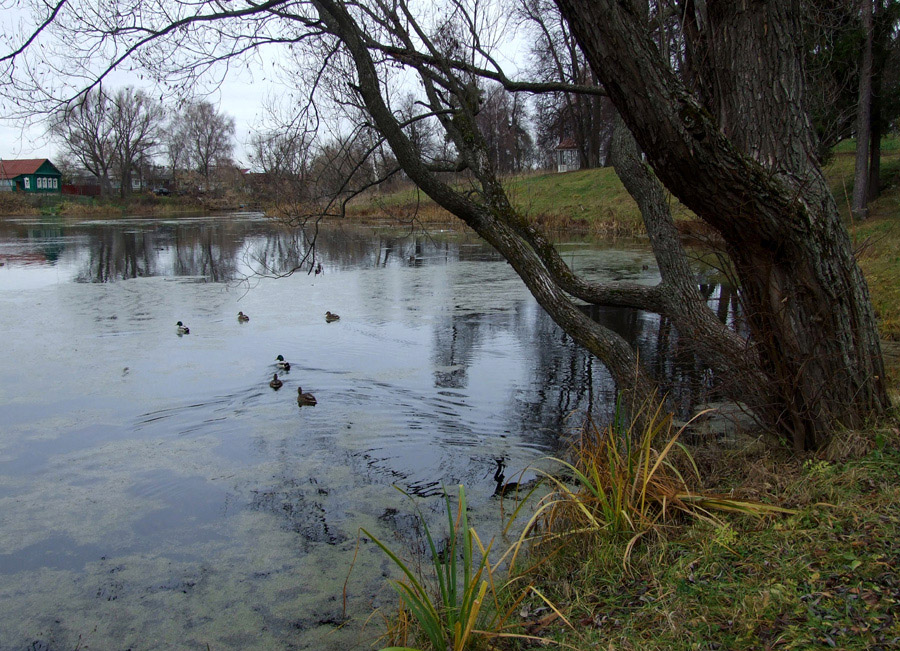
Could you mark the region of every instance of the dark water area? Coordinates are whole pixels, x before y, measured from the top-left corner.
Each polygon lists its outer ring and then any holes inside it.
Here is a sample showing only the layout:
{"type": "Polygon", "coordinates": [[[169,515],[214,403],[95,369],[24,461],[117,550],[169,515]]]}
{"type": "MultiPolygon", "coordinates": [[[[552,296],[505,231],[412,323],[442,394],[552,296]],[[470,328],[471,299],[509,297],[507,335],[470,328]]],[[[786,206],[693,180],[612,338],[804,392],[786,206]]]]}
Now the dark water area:
{"type": "MultiPolygon", "coordinates": [[[[0,376],[0,650],[43,649],[332,649],[367,648],[379,629],[360,630],[372,608],[395,602],[384,580],[391,567],[372,545],[362,544],[347,587],[348,611],[342,608],[342,593],[362,526],[390,540],[411,534],[413,506],[393,486],[416,496],[426,515],[439,512],[442,488],[465,484],[477,528],[490,534],[500,522],[495,473],[501,462],[509,479],[524,469],[527,480],[590,410],[602,419],[614,411],[614,389],[606,369],[572,343],[540,309],[505,262],[473,235],[340,226],[319,229],[314,250],[323,274],[308,273],[310,234],[284,230],[257,214],[75,222],[45,218],[0,218],[0,338],[4,345],[0,376]],[[298,407],[297,387],[317,395],[316,407],[298,407]],[[279,353],[292,363],[288,373],[275,367],[279,353]],[[267,385],[275,372],[285,384],[276,392],[267,385]],[[340,322],[326,323],[325,310],[341,314],[340,322]],[[191,328],[186,336],[175,333],[179,319],[191,328]],[[251,317],[248,323],[237,322],[239,309],[251,317]]],[[[689,406],[709,383],[705,370],[679,349],[677,333],[656,317],[636,310],[593,310],[591,314],[636,343],[682,405],[689,406]]],[[[560,245],[567,262],[589,278],[658,282],[651,254],[640,245],[571,242],[560,245]]],[[[735,299],[718,285],[701,285],[726,321],[734,317],[735,299]]]]}

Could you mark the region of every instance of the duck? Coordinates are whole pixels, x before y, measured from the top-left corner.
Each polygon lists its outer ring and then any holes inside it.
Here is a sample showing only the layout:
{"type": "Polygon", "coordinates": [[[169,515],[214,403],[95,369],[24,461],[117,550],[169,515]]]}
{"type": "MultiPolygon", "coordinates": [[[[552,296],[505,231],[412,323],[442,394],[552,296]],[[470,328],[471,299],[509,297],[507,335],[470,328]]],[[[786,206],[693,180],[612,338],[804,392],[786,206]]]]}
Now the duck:
{"type": "Polygon", "coordinates": [[[239,322],[248,322],[250,319],[248,315],[246,315],[241,311],[238,312],[237,318],[239,322]]]}
{"type": "Polygon", "coordinates": [[[177,329],[177,334],[181,335],[190,334],[190,329],[181,322],[183,321],[179,321],[176,323],[177,329]]]}
{"type": "Polygon", "coordinates": [[[289,371],[291,367],[290,363],[286,361],[282,355],[278,355],[276,358],[277,367],[285,371],[289,371]]]}
{"type": "Polygon", "coordinates": [[[283,382],[279,379],[277,373],[273,375],[273,379],[269,382],[269,386],[273,389],[277,391],[279,389],[283,386],[283,382]]]}
{"type": "Polygon", "coordinates": [[[336,321],[340,319],[340,316],[336,314],[329,311],[326,311],[326,315],[325,316],[326,322],[332,322],[336,321]]]}
{"type": "Polygon", "coordinates": [[[298,387],[298,396],[297,401],[299,406],[313,406],[317,404],[317,399],[312,394],[303,392],[301,387],[298,387]]]}

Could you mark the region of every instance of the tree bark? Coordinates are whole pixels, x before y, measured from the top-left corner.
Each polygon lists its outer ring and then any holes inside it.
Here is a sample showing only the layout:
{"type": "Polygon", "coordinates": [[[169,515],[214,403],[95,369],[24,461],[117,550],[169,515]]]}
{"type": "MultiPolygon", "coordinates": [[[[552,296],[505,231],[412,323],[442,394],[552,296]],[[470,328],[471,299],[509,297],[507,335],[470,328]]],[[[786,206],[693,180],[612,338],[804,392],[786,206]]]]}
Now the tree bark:
{"type": "Polygon", "coordinates": [[[873,11],[872,0],[860,0],[862,28],[864,32],[864,44],[860,64],[856,135],[857,144],[856,149],[854,184],[851,209],[855,218],[862,220],[868,217],[868,203],[870,195],[870,141],[872,133],[872,98],[873,64],[873,11]]]}
{"type": "Polygon", "coordinates": [[[885,388],[879,342],[866,283],[854,259],[849,238],[815,157],[813,131],[802,105],[803,83],[802,61],[796,42],[799,32],[797,8],[792,1],[714,0],[690,5],[685,20],[692,23],[696,71],[700,92],[699,100],[663,61],[640,19],[628,4],[612,0],[556,0],[591,64],[661,181],[687,206],[722,235],[738,277],[752,339],[758,351],[761,371],[769,380],[759,396],[751,396],[753,410],[772,428],[788,436],[797,451],[819,447],[837,425],[855,427],[884,414],[889,404],[885,388]]]}

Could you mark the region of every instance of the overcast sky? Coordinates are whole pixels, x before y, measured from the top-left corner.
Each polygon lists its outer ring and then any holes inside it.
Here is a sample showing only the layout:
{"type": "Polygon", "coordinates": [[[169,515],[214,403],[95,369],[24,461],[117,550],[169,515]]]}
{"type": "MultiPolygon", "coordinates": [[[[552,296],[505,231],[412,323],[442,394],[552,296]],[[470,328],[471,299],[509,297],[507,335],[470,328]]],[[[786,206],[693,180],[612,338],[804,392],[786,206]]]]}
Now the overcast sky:
{"type": "MultiPolygon", "coordinates": [[[[246,165],[248,161],[244,146],[247,142],[253,128],[259,125],[263,112],[263,104],[265,95],[278,92],[278,88],[265,82],[255,80],[245,76],[244,78],[230,78],[207,98],[223,112],[235,118],[236,124],[236,144],[235,155],[238,163],[246,165]]],[[[47,137],[45,125],[37,124],[28,128],[9,122],[0,122],[0,159],[43,158],[53,159],[57,153],[58,145],[47,137]]],[[[116,88],[139,84],[137,78],[130,80],[125,76],[115,82],[111,87],[116,88]]]]}
{"type": "MultiPolygon", "coordinates": [[[[247,147],[251,133],[264,124],[265,104],[268,99],[278,100],[279,96],[286,93],[285,88],[275,81],[279,51],[275,48],[265,48],[245,63],[253,67],[239,75],[233,66],[222,84],[205,97],[217,107],[219,111],[235,118],[235,160],[241,166],[249,166],[247,147]]],[[[39,122],[28,125],[3,120],[0,113],[0,159],[43,158],[58,158],[58,144],[49,138],[45,123],[39,122]]],[[[24,22],[26,14],[21,0],[0,0],[0,27],[8,38],[21,42],[20,36],[15,34],[24,22]]],[[[502,35],[508,42],[495,54],[510,76],[515,76],[521,60],[522,35],[512,29],[502,35]]],[[[120,71],[114,71],[104,84],[107,89],[112,90],[127,86],[144,87],[139,77],[120,71]]]]}

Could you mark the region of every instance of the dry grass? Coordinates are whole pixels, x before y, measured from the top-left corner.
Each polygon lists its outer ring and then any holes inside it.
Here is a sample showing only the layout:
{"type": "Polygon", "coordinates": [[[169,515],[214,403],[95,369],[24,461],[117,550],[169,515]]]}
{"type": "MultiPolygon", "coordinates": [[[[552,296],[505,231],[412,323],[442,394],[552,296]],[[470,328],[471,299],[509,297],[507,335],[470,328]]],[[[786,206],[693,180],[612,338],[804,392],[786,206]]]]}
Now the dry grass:
{"type": "Polygon", "coordinates": [[[32,215],[39,214],[39,210],[32,201],[30,201],[23,193],[4,192],[0,192],[0,215],[32,215]]]}

